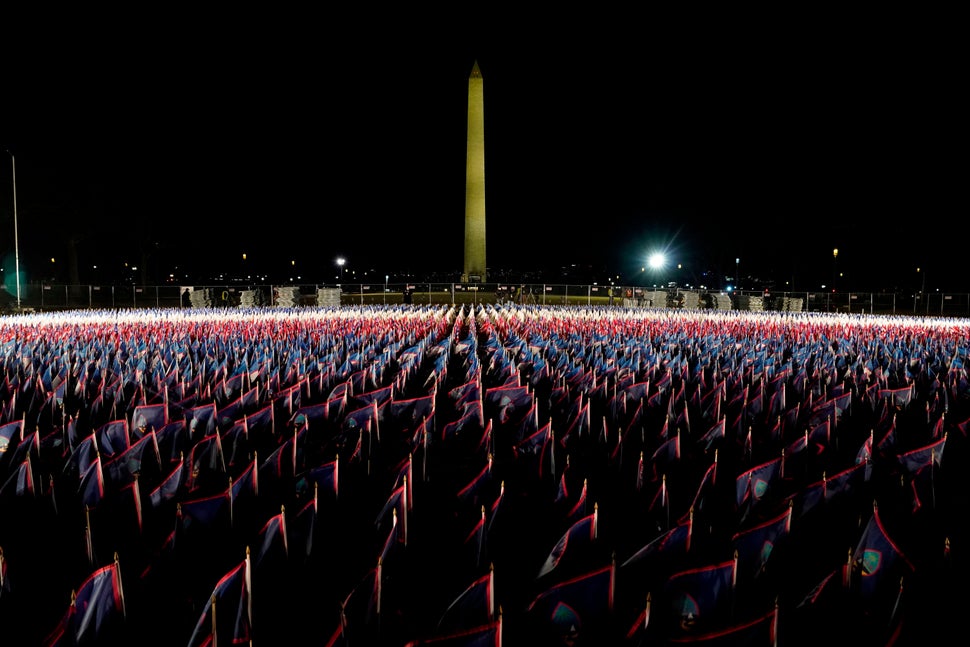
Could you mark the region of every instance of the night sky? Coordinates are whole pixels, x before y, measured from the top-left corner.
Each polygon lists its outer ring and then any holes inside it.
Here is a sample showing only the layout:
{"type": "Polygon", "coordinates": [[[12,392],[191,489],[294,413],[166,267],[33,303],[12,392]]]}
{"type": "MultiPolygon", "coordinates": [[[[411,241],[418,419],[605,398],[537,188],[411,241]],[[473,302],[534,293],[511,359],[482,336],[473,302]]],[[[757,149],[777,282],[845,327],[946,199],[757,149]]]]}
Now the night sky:
{"type": "MultiPolygon", "coordinates": [[[[149,284],[175,273],[202,284],[205,276],[246,271],[298,276],[310,283],[334,280],[338,255],[347,258],[347,270],[387,273],[461,272],[463,252],[465,126],[468,73],[477,58],[483,73],[485,98],[487,255],[488,267],[527,271],[569,267],[639,283],[647,252],[663,248],[681,268],[680,282],[721,284],[737,270],[780,289],[815,290],[842,272],[841,287],[852,290],[913,289],[926,276],[928,289],[969,290],[958,231],[963,202],[956,197],[957,159],[964,157],[965,122],[953,40],[903,18],[840,15],[839,20],[799,17],[668,22],[617,15],[598,20],[577,16],[525,23],[454,14],[387,18],[376,28],[366,18],[280,16],[170,17],[81,32],[68,21],[21,30],[6,62],[0,144],[15,154],[20,265],[28,281],[52,275],[67,282],[73,247],[81,283],[110,281],[125,263],[150,268],[149,284]]],[[[11,163],[8,155],[0,164],[0,254],[9,273],[14,250],[11,163]]]]}

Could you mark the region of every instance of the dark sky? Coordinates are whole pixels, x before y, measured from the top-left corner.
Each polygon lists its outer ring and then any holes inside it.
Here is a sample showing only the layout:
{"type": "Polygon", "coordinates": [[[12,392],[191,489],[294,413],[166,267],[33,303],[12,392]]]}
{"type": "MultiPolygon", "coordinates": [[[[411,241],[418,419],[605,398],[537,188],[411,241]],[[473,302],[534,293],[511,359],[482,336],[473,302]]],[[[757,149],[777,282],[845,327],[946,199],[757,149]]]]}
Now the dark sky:
{"type": "MultiPolygon", "coordinates": [[[[665,247],[690,281],[709,270],[712,284],[735,271],[774,281],[776,288],[817,289],[838,271],[847,290],[913,289],[924,271],[932,288],[968,290],[958,230],[964,202],[956,197],[957,161],[965,157],[965,108],[954,41],[904,17],[841,16],[839,21],[780,15],[776,22],[634,20],[635,15],[589,20],[582,16],[526,24],[455,14],[380,20],[261,16],[160,19],[86,31],[36,24],[20,36],[6,63],[1,141],[16,157],[20,263],[28,279],[55,272],[66,281],[69,240],[75,240],[81,282],[95,281],[93,265],[106,274],[124,263],[146,263],[157,276],[237,271],[245,251],[250,266],[272,273],[296,272],[311,283],[331,280],[338,255],[359,272],[461,271],[463,251],[465,126],[468,73],[477,57],[485,79],[487,259],[489,267],[527,270],[576,265],[636,281],[648,251],[665,247]]],[[[13,250],[10,156],[0,166],[0,253],[9,267],[13,250]]]]}

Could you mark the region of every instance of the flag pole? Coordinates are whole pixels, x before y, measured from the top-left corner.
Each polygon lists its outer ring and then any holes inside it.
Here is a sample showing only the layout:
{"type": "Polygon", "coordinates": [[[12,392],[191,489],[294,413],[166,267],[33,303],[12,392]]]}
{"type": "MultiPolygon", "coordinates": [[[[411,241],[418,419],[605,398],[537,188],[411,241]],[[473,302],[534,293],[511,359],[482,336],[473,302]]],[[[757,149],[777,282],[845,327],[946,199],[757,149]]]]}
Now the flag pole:
{"type": "MultiPolygon", "coordinates": [[[[494,619],[495,615],[494,586],[494,563],[490,563],[489,568],[488,608],[488,614],[489,620],[494,619]]],[[[0,560],[2,560],[2,551],[0,551],[0,560]]],[[[0,584],[2,584],[2,579],[0,579],[0,584]]]]}
{"type": "Polygon", "coordinates": [[[115,577],[117,578],[117,586],[122,609],[122,616],[126,618],[126,608],[120,566],[119,556],[116,550],[114,554],[115,577]]]}
{"type": "Polygon", "coordinates": [[[211,643],[212,647],[218,647],[217,626],[216,613],[217,601],[216,596],[213,592],[210,599],[211,607],[211,612],[210,616],[211,620],[211,635],[212,641],[211,643]]]}
{"type": "Polygon", "coordinates": [[[93,568],[94,564],[93,545],[90,522],[90,510],[89,506],[85,505],[85,526],[86,542],[87,554],[90,566],[93,568]]]}

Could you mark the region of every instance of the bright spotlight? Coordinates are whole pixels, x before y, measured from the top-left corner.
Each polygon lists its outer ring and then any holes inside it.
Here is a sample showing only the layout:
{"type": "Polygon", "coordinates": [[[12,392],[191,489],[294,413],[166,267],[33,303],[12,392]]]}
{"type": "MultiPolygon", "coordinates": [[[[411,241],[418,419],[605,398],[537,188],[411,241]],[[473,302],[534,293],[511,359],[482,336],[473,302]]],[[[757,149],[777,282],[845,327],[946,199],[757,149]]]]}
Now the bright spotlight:
{"type": "Polygon", "coordinates": [[[655,270],[663,268],[666,263],[666,258],[664,254],[657,252],[650,255],[648,259],[648,265],[651,269],[655,270]]]}

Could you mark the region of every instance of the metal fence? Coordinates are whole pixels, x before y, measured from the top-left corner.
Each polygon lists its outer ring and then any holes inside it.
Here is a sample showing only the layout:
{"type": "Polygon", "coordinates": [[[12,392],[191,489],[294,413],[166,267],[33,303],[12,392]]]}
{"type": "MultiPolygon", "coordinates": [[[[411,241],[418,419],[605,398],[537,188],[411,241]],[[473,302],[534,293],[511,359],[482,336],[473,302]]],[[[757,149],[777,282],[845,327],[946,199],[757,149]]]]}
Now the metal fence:
{"type": "MultiPolygon", "coordinates": [[[[168,285],[150,286],[128,285],[75,285],[44,283],[21,286],[20,310],[53,311],[73,309],[139,309],[193,307],[234,308],[250,306],[284,307],[308,307],[322,305],[349,305],[513,302],[518,304],[650,307],[852,313],[956,317],[970,317],[970,293],[912,292],[783,292],[771,293],[739,291],[732,293],[678,289],[662,290],[649,286],[617,286],[531,283],[523,284],[493,283],[398,283],[247,285],[233,284],[200,286],[168,285]]],[[[16,297],[1,292],[7,311],[16,310],[16,297]]]]}

